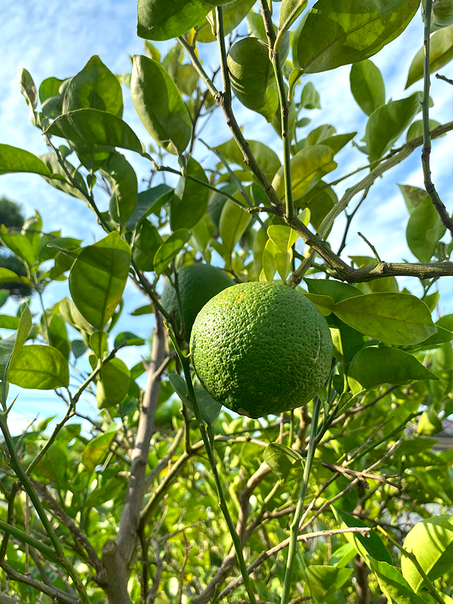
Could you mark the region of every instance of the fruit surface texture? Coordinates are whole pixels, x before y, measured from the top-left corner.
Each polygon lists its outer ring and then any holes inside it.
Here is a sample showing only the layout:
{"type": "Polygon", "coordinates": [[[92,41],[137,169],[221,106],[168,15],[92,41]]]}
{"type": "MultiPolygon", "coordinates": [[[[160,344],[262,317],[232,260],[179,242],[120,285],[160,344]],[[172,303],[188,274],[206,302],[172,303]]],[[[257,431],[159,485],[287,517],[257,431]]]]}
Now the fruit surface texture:
{"type": "MultiPolygon", "coordinates": [[[[179,289],[181,306],[183,314],[185,329],[185,339],[189,342],[192,326],[196,316],[203,306],[214,296],[226,288],[234,285],[234,281],[222,269],[205,264],[195,263],[190,265],[184,266],[176,271],[177,282],[179,289]]],[[[178,327],[181,328],[181,315],[175,288],[168,279],[164,288],[161,300],[162,305],[176,320],[178,327]]],[[[174,275],[171,280],[175,283],[174,275]]]]}
{"type": "Polygon", "coordinates": [[[200,311],[193,326],[190,345],[192,360],[197,374],[204,387],[216,400],[235,412],[255,418],[271,414],[277,414],[301,406],[311,400],[324,384],[330,372],[332,352],[332,341],[326,321],[314,305],[300,292],[278,283],[250,282],[230,287],[211,299],[200,311]]]}

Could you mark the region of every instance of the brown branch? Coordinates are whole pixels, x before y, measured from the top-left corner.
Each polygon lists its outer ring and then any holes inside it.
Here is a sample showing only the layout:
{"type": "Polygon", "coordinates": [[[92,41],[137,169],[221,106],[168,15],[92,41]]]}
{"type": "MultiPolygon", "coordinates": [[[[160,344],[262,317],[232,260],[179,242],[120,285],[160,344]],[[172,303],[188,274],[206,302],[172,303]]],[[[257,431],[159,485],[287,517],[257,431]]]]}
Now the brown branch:
{"type": "Polygon", "coordinates": [[[160,390],[161,372],[161,366],[165,362],[166,340],[162,317],[155,308],[156,326],[154,331],[153,344],[150,363],[147,369],[147,384],[140,410],[140,416],[136,439],[131,458],[131,467],[125,502],[123,508],[119,531],[115,541],[107,541],[103,548],[103,562],[107,571],[108,581],[106,590],[110,604],[130,604],[130,600],[127,589],[127,585],[130,572],[130,563],[137,539],[141,508],[145,492],[145,479],[150,442],[154,427],[154,419],[160,390]]]}
{"type": "Polygon", "coordinates": [[[54,600],[66,604],[80,604],[80,599],[76,596],[72,595],[65,592],[52,586],[52,587],[35,579],[30,575],[25,575],[18,572],[4,562],[0,562],[0,566],[5,572],[9,579],[28,585],[49,596],[54,600]]]}
{"type": "Polygon", "coordinates": [[[372,474],[365,471],[363,472],[357,471],[347,468],[333,464],[328,463],[323,461],[322,465],[330,470],[355,477],[362,481],[371,480],[379,482],[383,484],[387,484],[401,490],[401,485],[396,484],[389,481],[386,477],[372,474]]]}

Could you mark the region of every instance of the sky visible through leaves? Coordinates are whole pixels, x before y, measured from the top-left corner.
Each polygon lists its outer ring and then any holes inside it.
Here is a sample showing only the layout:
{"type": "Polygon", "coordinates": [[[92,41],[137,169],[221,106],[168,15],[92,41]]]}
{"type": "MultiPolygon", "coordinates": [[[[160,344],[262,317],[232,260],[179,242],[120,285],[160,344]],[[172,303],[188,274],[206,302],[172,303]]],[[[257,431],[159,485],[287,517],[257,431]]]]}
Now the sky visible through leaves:
{"type": "MultiPolygon", "coordinates": [[[[22,0],[15,2],[0,0],[2,18],[0,22],[0,142],[20,147],[39,155],[47,151],[39,132],[29,121],[28,110],[17,83],[16,70],[20,65],[30,71],[37,85],[46,77],[66,78],[81,70],[91,56],[96,55],[116,74],[131,72],[130,55],[143,54],[143,41],[136,36],[136,3],[113,0],[109,3],[53,0],[22,0]]],[[[370,255],[370,250],[356,234],[360,231],[373,243],[384,261],[416,260],[408,250],[404,234],[409,215],[396,183],[424,187],[419,154],[417,150],[410,158],[377,181],[353,222],[344,255],[370,255]]],[[[104,233],[96,224],[92,213],[81,201],[58,192],[37,175],[20,174],[1,176],[0,193],[22,204],[28,217],[37,208],[42,215],[45,231],[61,229],[64,236],[77,237],[90,245],[104,233]]],[[[312,119],[307,132],[322,124],[333,124],[339,133],[358,131],[360,140],[364,133],[366,117],[352,97],[349,86],[349,65],[336,70],[305,77],[304,82],[312,81],[321,96],[322,110],[308,111],[303,115],[312,119]]],[[[383,74],[386,85],[386,100],[403,98],[422,88],[421,81],[404,91],[408,68],[415,54],[422,44],[423,24],[419,12],[404,33],[372,58],[383,74]]],[[[21,390],[11,420],[13,431],[23,428],[36,416],[63,415],[63,403],[51,393],[21,390]]],[[[433,180],[443,201],[451,213],[453,201],[453,174],[450,145],[447,137],[434,141],[432,159],[433,180]]],[[[250,112],[235,101],[234,109],[247,138],[264,142],[281,155],[281,143],[272,127],[260,115],[250,112]]],[[[131,317],[128,313],[146,302],[130,282],[125,291],[125,305],[119,331],[128,330],[146,338],[152,331],[152,316],[131,317]]],[[[443,124],[451,119],[452,93],[449,85],[433,77],[431,92],[434,103],[430,117],[443,124]]],[[[204,129],[202,138],[215,146],[231,138],[222,116],[218,111],[204,129]]],[[[339,168],[332,179],[366,164],[366,157],[349,144],[339,155],[339,168]]],[[[124,118],[146,145],[151,141],[134,110],[128,89],[124,87],[124,118]]],[[[448,278],[438,282],[443,302],[443,314],[453,312],[453,282],[448,278]]],[[[61,282],[46,290],[45,304],[49,306],[67,295],[67,282],[61,282]]],[[[141,178],[147,179],[150,163],[136,155],[125,152],[141,178]]],[[[120,350],[120,357],[128,363],[136,363],[147,350],[143,348],[120,350]]],[[[217,45],[201,45],[201,55],[205,63],[215,65],[217,61],[217,45]]],[[[339,247],[345,223],[339,219],[329,239],[334,250],[339,247]]],[[[419,294],[417,279],[399,279],[400,284],[419,294]]],[[[199,144],[194,154],[201,163],[209,159],[207,150],[199,144]]],[[[353,177],[335,188],[338,195],[355,182],[353,177]]],[[[1,311],[14,314],[16,303],[9,302],[1,311]]],[[[163,55],[173,41],[156,44],[163,55]]],[[[107,209],[108,200],[106,194],[100,200],[101,211],[107,209]]],[[[84,404],[85,412],[95,408],[88,396],[84,404]]],[[[452,78],[450,63],[440,72],[452,78]]],[[[171,158],[165,163],[177,167],[176,159],[171,158]]],[[[246,25],[242,23],[242,33],[246,34],[246,25]]]]}

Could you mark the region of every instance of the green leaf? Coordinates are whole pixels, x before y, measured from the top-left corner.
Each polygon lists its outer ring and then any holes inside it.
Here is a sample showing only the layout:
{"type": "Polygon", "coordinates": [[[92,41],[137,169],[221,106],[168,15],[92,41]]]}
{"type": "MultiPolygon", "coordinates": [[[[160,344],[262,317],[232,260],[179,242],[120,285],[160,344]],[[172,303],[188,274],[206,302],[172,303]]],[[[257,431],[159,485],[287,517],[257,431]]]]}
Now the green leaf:
{"type": "Polygon", "coordinates": [[[97,109],[121,117],[123,110],[123,102],[121,86],[116,77],[104,64],[98,56],[92,56],[85,66],[77,75],[72,78],[67,87],[64,94],[62,112],[67,113],[79,109],[86,108],[97,109]]]}
{"type": "Polygon", "coordinates": [[[417,344],[422,342],[436,332],[429,310],[423,302],[414,296],[402,293],[373,293],[350,298],[337,303],[333,308],[333,312],[345,323],[362,333],[370,337],[394,346],[417,344]]]}
{"type": "Polygon", "coordinates": [[[49,177],[50,175],[49,169],[43,161],[28,151],[6,144],[0,144],[0,174],[27,172],[25,173],[33,173],[49,177]]]}
{"type": "Polygon", "coordinates": [[[355,287],[341,282],[330,279],[315,279],[305,278],[304,281],[311,293],[332,297],[335,303],[337,303],[352,297],[361,296],[362,292],[355,287]]]}
{"type": "MultiPolygon", "coordinates": [[[[205,213],[207,208],[209,197],[209,189],[205,186],[182,176],[179,181],[170,203],[170,225],[173,232],[183,227],[189,229],[195,226],[205,213]]],[[[191,157],[188,161],[185,172],[191,176],[207,184],[209,183],[208,179],[202,167],[196,160],[191,157]]]]}
{"type": "Polygon", "coordinates": [[[155,212],[158,216],[160,208],[173,196],[173,188],[163,183],[146,190],[138,194],[137,202],[133,214],[126,224],[132,231],[142,219],[143,220],[150,214],[155,212]]]}
{"type": "Polygon", "coordinates": [[[388,600],[397,604],[426,604],[426,600],[423,599],[416,594],[395,567],[384,561],[372,561],[372,569],[376,576],[380,587],[382,591],[388,600]]]}
{"type": "Polygon", "coordinates": [[[17,74],[22,94],[26,100],[27,104],[30,108],[30,113],[32,118],[32,122],[34,123],[33,116],[38,104],[38,95],[36,87],[32,77],[30,73],[25,69],[19,66],[17,74]]]}
{"type": "Polygon", "coordinates": [[[367,151],[371,161],[378,159],[384,155],[393,145],[403,133],[410,124],[421,108],[422,92],[417,92],[404,99],[396,101],[391,101],[375,110],[368,119],[365,136],[363,140],[366,142],[367,151]]]}
{"type": "MultiPolygon", "coordinates": [[[[406,137],[406,142],[408,142],[423,135],[423,120],[415,120],[410,126],[407,132],[406,137]]],[[[429,124],[430,132],[441,124],[435,120],[429,119],[429,124]]]]}
{"type": "Polygon", "coordinates": [[[26,389],[41,389],[46,390],[69,386],[69,371],[68,362],[59,350],[51,346],[29,345],[23,347],[18,354],[12,361],[8,373],[8,380],[12,383],[26,389]]]}
{"type": "MultiPolygon", "coordinates": [[[[453,516],[443,514],[432,518],[425,519],[415,525],[407,535],[403,544],[405,550],[414,554],[419,564],[428,577],[433,581],[451,569],[451,562],[453,554],[453,516]]],[[[407,556],[401,555],[401,568],[403,576],[416,593],[423,585],[423,579],[413,562],[407,556]]]]}
{"type": "Polygon", "coordinates": [[[65,322],[59,314],[53,314],[48,322],[48,331],[51,345],[58,349],[65,358],[69,361],[70,352],[71,348],[68,336],[65,322]]]}
{"type": "MultiPolygon", "coordinates": [[[[367,536],[362,536],[358,533],[345,533],[346,540],[353,545],[361,557],[365,560],[369,568],[373,560],[382,561],[391,564],[392,562],[391,557],[380,538],[374,531],[370,531],[367,536]]],[[[343,528],[348,527],[354,527],[365,528],[368,526],[360,520],[351,516],[342,510],[334,507],[332,509],[335,516],[343,528]]]]}
{"type": "Polygon", "coordinates": [[[23,260],[31,267],[36,262],[36,255],[32,244],[27,236],[15,230],[10,230],[6,228],[4,224],[0,224],[0,238],[3,244],[11,250],[17,256],[23,260]]]}
{"type": "Polygon", "coordinates": [[[149,314],[153,314],[154,310],[152,305],[151,304],[147,304],[140,307],[139,307],[130,313],[132,317],[133,316],[140,316],[149,314]]]}
{"type": "Polygon", "coordinates": [[[333,345],[333,354],[336,359],[342,363],[344,367],[352,361],[354,357],[364,346],[364,338],[362,334],[348,325],[332,314],[329,317],[328,322],[330,329],[333,345]]]}
{"type": "Polygon", "coordinates": [[[264,452],[264,460],[271,470],[275,474],[282,480],[286,479],[293,470],[295,469],[300,471],[303,467],[303,459],[301,455],[294,450],[289,448],[282,444],[276,443],[271,443],[266,448],[264,452]]]}
{"type": "Polygon", "coordinates": [[[237,41],[231,48],[228,57],[228,64],[232,89],[240,102],[246,107],[264,116],[267,121],[271,122],[278,109],[278,96],[275,86],[272,65],[269,59],[269,52],[267,44],[254,37],[250,37],[237,41]]]}
{"type": "Polygon", "coordinates": [[[311,565],[305,569],[305,573],[310,592],[315,602],[324,603],[330,602],[335,595],[348,580],[353,572],[353,569],[342,568],[331,566],[311,565]]]}
{"type": "Polygon", "coordinates": [[[101,173],[108,181],[112,191],[112,195],[110,199],[110,214],[115,222],[125,224],[132,216],[137,202],[138,194],[138,186],[137,177],[135,172],[131,165],[122,154],[116,152],[111,154],[103,166],[101,173]]]}
{"type": "Polygon", "coordinates": [[[145,344],[145,340],[133,333],[129,332],[121,332],[115,337],[114,346],[116,348],[121,345],[126,346],[141,346],[145,344]]]}
{"type": "MultiPolygon", "coordinates": [[[[453,25],[450,25],[449,27],[442,29],[431,36],[430,51],[430,74],[439,70],[453,59],[453,25]]],[[[410,66],[407,80],[405,88],[409,87],[414,83],[423,78],[424,68],[424,50],[422,46],[415,56],[410,66]]]]}
{"type": "MultiPolygon", "coordinates": [[[[14,272],[6,268],[0,267],[0,283],[24,283],[29,284],[31,283],[29,279],[25,277],[20,277],[14,272]]],[[[8,292],[5,290],[1,290],[5,293],[2,294],[8,296],[8,292]]],[[[4,299],[2,306],[6,301],[4,299]]]]}
{"type": "MultiPolygon", "coordinates": [[[[313,188],[314,188],[324,175],[334,170],[338,165],[333,161],[334,151],[328,146],[322,144],[305,148],[300,151],[292,158],[290,163],[291,167],[292,187],[293,197],[296,203],[305,194],[313,188]]],[[[272,184],[277,193],[281,198],[285,197],[283,168],[280,168],[273,180],[272,184]]]]}
{"type": "MultiPolygon", "coordinates": [[[[431,19],[431,32],[437,31],[439,29],[453,25],[453,0],[439,0],[432,4],[431,19]]],[[[426,0],[422,0],[423,9],[426,5],[426,0]]]]}
{"type": "MultiPolygon", "coordinates": [[[[247,15],[252,7],[255,3],[255,0],[237,0],[223,8],[224,33],[227,35],[233,31],[242,21],[247,15]]],[[[212,12],[196,26],[196,38],[198,43],[210,43],[216,41],[216,34],[215,13],[212,12]]]]}
{"type": "Polygon", "coordinates": [[[339,547],[332,555],[329,561],[329,565],[341,568],[346,566],[356,556],[357,552],[355,548],[352,544],[348,543],[339,547]]]}
{"type": "Polygon", "coordinates": [[[312,82],[308,82],[304,87],[302,91],[300,103],[300,108],[304,108],[310,110],[317,109],[321,109],[320,95],[316,90],[312,82]]]}
{"type": "Polygon", "coordinates": [[[96,383],[96,395],[97,405],[99,409],[109,408],[120,403],[128,393],[130,381],[130,372],[128,368],[122,360],[118,358],[114,358],[103,366],[100,371],[96,383]]]}
{"type": "MultiPolygon", "coordinates": [[[[174,82],[160,63],[144,56],[134,55],[133,60],[131,87],[132,99],[139,118],[149,133],[158,144],[168,152],[178,156],[183,153],[190,141],[192,133],[192,125],[188,111],[174,82]]],[[[170,7],[174,3],[167,3],[170,7]]]]}
{"type": "Polygon", "coordinates": [[[8,369],[15,360],[20,352],[29,334],[32,327],[32,319],[28,304],[24,308],[20,317],[18,328],[16,333],[7,338],[0,340],[0,375],[4,384],[9,377],[8,369]]]}
{"type": "Polygon", "coordinates": [[[82,176],[67,159],[62,160],[66,170],[77,186],[72,183],[59,161],[55,153],[48,153],[40,156],[41,160],[46,164],[50,173],[50,177],[44,176],[44,179],[52,186],[74,197],[81,199],[87,204],[88,191],[85,182],[82,176]]]}
{"type": "Polygon", "coordinates": [[[68,298],[65,298],[59,302],[59,311],[61,315],[67,323],[79,331],[86,332],[90,334],[93,332],[93,328],[91,326],[81,314],[72,300],[68,298]]]}
{"type": "MultiPolygon", "coordinates": [[[[252,153],[267,177],[271,180],[281,166],[280,160],[277,154],[269,147],[260,141],[248,140],[249,145],[252,153]]],[[[240,167],[244,167],[244,158],[235,140],[233,138],[215,147],[215,151],[219,151],[227,162],[239,165],[240,167]]],[[[250,170],[249,166],[245,165],[245,169],[250,170]]]]}
{"type": "Polygon", "coordinates": [[[324,316],[329,316],[332,312],[332,306],[335,304],[332,298],[328,296],[316,294],[308,293],[304,293],[305,297],[307,297],[318,309],[324,316]]]}
{"type": "Polygon", "coordinates": [[[439,241],[443,236],[446,230],[428,194],[426,194],[424,201],[418,205],[411,215],[409,219],[406,231],[406,237],[409,248],[414,255],[420,262],[427,263],[431,260],[439,241]]]}
{"type": "Polygon", "coordinates": [[[303,11],[307,4],[307,0],[283,0],[281,4],[279,19],[279,31],[287,31],[303,11]]]}
{"type": "Polygon", "coordinates": [[[159,275],[165,270],[172,260],[184,246],[190,238],[190,231],[187,229],[181,229],[176,231],[169,237],[164,242],[157,251],[154,258],[154,270],[159,275]]]}
{"type": "Polygon", "coordinates": [[[222,210],[219,223],[219,231],[225,256],[224,255],[225,260],[230,259],[234,249],[245,231],[251,219],[251,215],[249,214],[239,206],[229,199],[227,199],[222,210]]]}
{"type": "Polygon", "coordinates": [[[417,380],[438,379],[436,375],[423,366],[414,356],[396,348],[382,347],[366,347],[357,353],[353,359],[349,369],[348,378],[354,394],[362,390],[386,383],[396,385],[408,384],[417,380]]]}
{"type": "Polygon", "coordinates": [[[121,118],[109,113],[94,109],[79,109],[58,117],[45,131],[46,134],[56,136],[67,139],[75,143],[92,143],[109,147],[119,147],[131,150],[141,154],[145,151],[144,147],[130,127],[121,118]]]}
{"type": "Polygon", "coordinates": [[[158,249],[162,245],[163,241],[158,231],[146,218],[138,227],[135,231],[132,241],[132,255],[133,259],[136,264],[138,269],[144,271],[150,271],[154,269],[154,258],[158,249]]]}
{"type": "Polygon", "coordinates": [[[92,333],[89,339],[89,344],[91,349],[95,354],[98,359],[103,359],[105,354],[108,350],[108,333],[101,331],[96,331],[92,333]]]}
{"type": "Polygon", "coordinates": [[[426,190],[421,188],[410,185],[398,185],[402,194],[407,208],[410,215],[412,215],[416,208],[426,200],[427,194],[426,190]]]}
{"type": "Polygon", "coordinates": [[[318,127],[311,131],[306,138],[298,142],[298,148],[299,150],[306,147],[315,145],[323,142],[326,138],[330,137],[336,133],[336,129],[334,126],[327,124],[318,126],[318,127]]]}
{"type": "MultiPolygon", "coordinates": [[[[215,422],[220,412],[222,405],[212,398],[210,394],[201,386],[196,386],[194,389],[195,395],[203,421],[211,425],[215,422]]],[[[180,375],[173,373],[169,373],[169,379],[177,395],[188,408],[193,411],[193,406],[188,396],[186,381],[180,375]]]]}
{"type": "Polygon", "coordinates": [[[97,329],[102,330],[108,321],[113,315],[116,308],[121,301],[123,292],[128,276],[131,254],[128,244],[121,238],[117,232],[112,232],[105,238],[83,249],[73,266],[70,273],[69,282],[70,291],[75,304],[83,317],[97,329]]]}
{"type": "Polygon", "coordinates": [[[298,238],[298,234],[294,230],[289,227],[285,225],[270,225],[267,230],[267,233],[269,237],[277,247],[279,251],[283,253],[291,249],[293,245],[294,245],[298,238]]]}
{"type": "Polygon", "coordinates": [[[342,149],[356,136],[357,132],[353,132],[351,133],[339,134],[330,136],[322,140],[322,144],[330,147],[334,152],[335,155],[342,149]]]}
{"type": "Polygon", "coordinates": [[[201,0],[192,0],[188,3],[187,0],[173,0],[170,2],[167,0],[139,0],[137,10],[138,19],[137,28],[137,36],[150,40],[168,40],[182,35],[198,24],[212,8],[203,3],[201,0]]]}
{"type": "Polygon", "coordinates": [[[92,472],[105,456],[109,450],[111,444],[116,434],[117,429],[115,424],[113,424],[113,429],[109,429],[102,434],[89,441],[82,453],[82,462],[90,473],[92,472]]]}
{"type": "Polygon", "coordinates": [[[366,115],[370,116],[376,109],[385,104],[385,84],[381,73],[378,67],[370,60],[366,60],[352,65],[350,75],[350,87],[355,100],[366,115]]]}
{"type": "Polygon", "coordinates": [[[342,65],[363,61],[376,53],[402,33],[417,12],[419,1],[408,2],[407,0],[319,0],[310,11],[306,19],[294,36],[293,47],[293,58],[295,66],[304,69],[305,73],[315,73],[336,68],[342,65]]]}
{"type": "Polygon", "coordinates": [[[443,428],[442,423],[433,407],[431,405],[427,410],[422,413],[419,419],[417,427],[417,435],[430,436],[437,434],[442,431],[443,428]]]}
{"type": "MultiPolygon", "coordinates": [[[[252,8],[247,15],[247,23],[250,34],[266,43],[268,42],[265,26],[261,13],[255,13],[252,8]]],[[[290,46],[290,36],[289,32],[285,30],[284,32],[273,23],[273,27],[276,37],[279,37],[279,45],[278,51],[281,63],[283,65],[289,52],[290,46]],[[280,30],[281,32],[280,37],[279,35],[280,30]]]]}

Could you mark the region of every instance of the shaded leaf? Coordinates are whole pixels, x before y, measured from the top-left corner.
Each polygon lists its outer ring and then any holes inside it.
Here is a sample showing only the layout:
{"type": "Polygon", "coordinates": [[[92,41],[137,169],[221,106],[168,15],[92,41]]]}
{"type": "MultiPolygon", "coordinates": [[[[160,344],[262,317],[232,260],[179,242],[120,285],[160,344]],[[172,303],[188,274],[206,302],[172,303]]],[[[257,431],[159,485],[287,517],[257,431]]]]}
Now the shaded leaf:
{"type": "MultiPolygon", "coordinates": [[[[326,174],[334,170],[338,166],[333,159],[334,153],[332,149],[324,144],[304,148],[291,158],[291,167],[292,187],[293,197],[296,203],[300,198],[314,187],[321,179],[326,174]]],[[[281,198],[285,198],[283,168],[281,167],[273,179],[272,184],[277,193],[281,198]]]]}
{"type": "Polygon", "coordinates": [[[113,424],[113,429],[107,431],[91,440],[84,449],[82,453],[82,462],[90,473],[95,469],[95,468],[103,459],[107,453],[116,434],[117,427],[113,424]]]}
{"type": "Polygon", "coordinates": [[[409,2],[405,0],[318,0],[294,36],[293,47],[293,59],[296,67],[304,69],[305,73],[314,73],[332,69],[347,64],[360,62],[375,54],[390,42],[402,33],[414,16],[419,6],[419,1],[409,2]]]}
{"type": "Polygon", "coordinates": [[[396,604],[426,604],[426,601],[416,594],[395,567],[384,561],[372,561],[372,569],[376,575],[380,587],[385,596],[392,602],[396,604]]]}
{"type": "MultiPolygon", "coordinates": [[[[431,37],[430,50],[430,74],[439,70],[453,59],[453,25],[434,33],[431,37]]],[[[422,46],[415,56],[410,66],[405,88],[409,87],[414,83],[423,78],[424,68],[424,50],[422,46]]]]}
{"type": "Polygon", "coordinates": [[[161,274],[169,264],[171,261],[184,246],[190,238],[190,231],[187,229],[181,229],[176,231],[167,239],[164,242],[157,251],[154,258],[154,269],[157,274],[161,274]]]}
{"type": "Polygon", "coordinates": [[[350,569],[331,566],[311,565],[305,569],[306,578],[310,588],[310,592],[315,602],[326,603],[330,601],[346,582],[354,571],[350,569]]]}
{"type": "Polygon", "coordinates": [[[150,213],[158,213],[160,209],[171,197],[173,193],[173,188],[163,183],[139,193],[134,211],[132,215],[126,224],[132,231],[140,221],[145,219],[150,213]]]}
{"type": "Polygon", "coordinates": [[[350,298],[337,303],[333,308],[333,312],[343,321],[355,329],[368,336],[391,345],[408,345],[420,343],[436,332],[429,310],[423,302],[414,296],[402,293],[372,293],[350,298]]]}
{"type": "Polygon", "coordinates": [[[134,211],[137,201],[138,195],[138,186],[137,177],[135,172],[131,165],[122,154],[116,152],[111,154],[103,166],[101,173],[109,182],[112,192],[110,203],[110,214],[115,221],[122,224],[126,223],[131,217],[134,211]]]}
{"type": "Polygon", "coordinates": [[[406,231],[406,237],[409,248],[416,258],[421,262],[428,263],[431,259],[436,249],[438,243],[445,233],[446,229],[441,220],[437,211],[427,193],[424,201],[418,205],[411,215],[409,219],[406,231]]]}
{"type": "Polygon", "coordinates": [[[396,101],[391,101],[375,110],[369,118],[366,128],[366,133],[364,139],[366,143],[367,151],[371,161],[378,159],[391,149],[393,145],[403,133],[410,124],[421,108],[422,92],[417,92],[404,99],[396,101]]]}
{"type": "Polygon", "coordinates": [[[60,116],[45,130],[47,134],[67,139],[75,143],[93,143],[109,147],[119,147],[131,150],[141,154],[145,151],[143,146],[128,124],[118,117],[109,113],[94,109],[80,109],[60,116]]]}
{"type": "Polygon", "coordinates": [[[97,405],[99,409],[108,408],[120,403],[128,393],[130,381],[130,371],[122,360],[118,358],[114,358],[103,366],[100,371],[96,383],[96,395],[97,405]]]}
{"type": "Polygon", "coordinates": [[[49,177],[50,173],[48,168],[42,160],[31,153],[25,150],[5,144],[0,144],[0,175],[2,174],[24,172],[33,173],[49,177]]]}
{"type": "Polygon", "coordinates": [[[229,199],[227,199],[221,213],[219,224],[219,231],[226,260],[230,258],[233,251],[251,220],[251,216],[239,206],[229,199]]]}
{"type": "Polygon", "coordinates": [[[438,379],[436,375],[426,368],[412,355],[395,348],[383,347],[366,347],[356,354],[349,368],[348,379],[354,394],[360,390],[386,383],[396,385],[408,384],[417,380],[438,379]]]}
{"type": "Polygon", "coordinates": [[[291,471],[295,469],[300,471],[303,467],[303,459],[301,455],[294,450],[289,448],[282,444],[276,443],[271,443],[265,448],[264,455],[264,460],[271,470],[275,474],[281,479],[287,479],[291,471]]]}
{"type": "Polygon", "coordinates": [[[163,243],[162,238],[158,231],[148,220],[143,220],[135,231],[132,242],[132,255],[133,259],[136,264],[138,269],[144,271],[150,271],[154,269],[154,258],[158,249],[163,243]]]}
{"type": "Polygon", "coordinates": [[[70,291],[75,304],[83,317],[97,329],[102,330],[115,311],[122,298],[123,291],[127,280],[131,256],[130,249],[127,243],[123,241],[117,232],[113,232],[103,239],[83,249],[73,266],[70,273],[69,282],[70,291]]]}
{"type": "MultiPolygon", "coordinates": [[[[132,99],[139,118],[149,133],[158,144],[168,152],[177,155],[181,154],[189,144],[192,133],[192,125],[188,111],[174,82],[160,63],[144,56],[134,55],[133,60],[131,87],[132,99]]],[[[172,6],[172,2],[167,5],[172,6]]]]}
{"type": "MultiPolygon", "coordinates": [[[[196,225],[205,213],[208,205],[209,195],[209,189],[205,186],[183,176],[179,180],[170,203],[170,225],[173,232],[183,227],[189,229],[196,225]]],[[[187,162],[186,173],[208,185],[208,179],[202,167],[196,160],[191,157],[187,162]]]]}
{"type": "Polygon", "coordinates": [[[365,114],[369,116],[379,107],[385,104],[385,84],[381,73],[378,67],[370,60],[366,60],[352,65],[350,75],[350,83],[351,91],[356,101],[365,114]]]}
{"type": "MultiPolygon", "coordinates": [[[[226,36],[234,30],[243,20],[247,15],[252,7],[255,3],[255,0],[238,0],[227,5],[223,9],[224,32],[226,36]]],[[[197,42],[204,43],[214,42],[216,39],[216,25],[213,18],[213,12],[208,13],[207,17],[198,24],[196,28],[197,36],[197,42]]]]}
{"type": "Polygon", "coordinates": [[[166,40],[174,38],[183,34],[199,23],[212,8],[204,3],[200,0],[191,0],[188,4],[187,0],[173,0],[170,2],[167,0],[139,0],[137,10],[138,21],[137,26],[137,36],[150,40],[166,40]]]}

